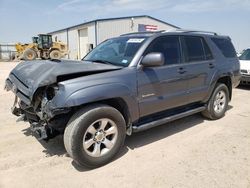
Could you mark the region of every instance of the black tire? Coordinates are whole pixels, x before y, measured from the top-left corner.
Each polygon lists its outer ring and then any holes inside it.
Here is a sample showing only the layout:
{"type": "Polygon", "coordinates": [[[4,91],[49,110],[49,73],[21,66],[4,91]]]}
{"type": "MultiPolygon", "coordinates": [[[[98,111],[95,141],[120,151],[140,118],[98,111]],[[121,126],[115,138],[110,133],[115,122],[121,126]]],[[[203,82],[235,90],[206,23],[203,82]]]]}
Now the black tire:
{"type": "Polygon", "coordinates": [[[206,110],[203,111],[202,114],[205,117],[209,119],[214,120],[222,118],[225,114],[226,111],[228,107],[229,97],[229,92],[228,88],[225,84],[219,83],[217,83],[213,92],[213,93],[208,102],[206,110]],[[225,101],[224,106],[219,109],[218,106],[222,106],[223,103],[219,101],[216,101],[216,96],[219,96],[220,93],[224,93],[225,101]],[[219,110],[218,111],[216,110],[215,109],[215,108],[219,110]],[[216,106],[215,104],[216,102],[217,104],[216,106]]]}
{"type": "Polygon", "coordinates": [[[58,50],[55,50],[51,51],[49,55],[50,59],[61,59],[62,55],[62,53],[58,50]]]}
{"type": "MultiPolygon", "coordinates": [[[[126,124],[124,119],[122,115],[119,111],[114,108],[107,105],[91,105],[80,110],[75,113],[70,120],[67,125],[64,134],[64,142],[65,148],[68,153],[73,159],[77,163],[82,166],[85,166],[90,168],[94,168],[102,166],[110,162],[119,151],[123,145],[126,135],[126,124]],[[116,140],[110,150],[102,156],[96,157],[91,156],[86,150],[83,145],[84,145],[85,135],[89,134],[88,131],[90,126],[92,126],[94,122],[103,118],[107,118],[115,123],[117,127],[116,132],[117,130],[116,140]]],[[[90,148],[96,146],[95,143],[90,148]]],[[[90,137],[94,139],[96,137],[90,137]]]]}
{"type": "Polygon", "coordinates": [[[10,59],[13,60],[15,60],[16,54],[15,53],[11,53],[10,59]]]}
{"type": "Polygon", "coordinates": [[[22,59],[30,61],[31,60],[35,60],[37,58],[37,54],[36,51],[35,51],[32,49],[26,49],[23,54],[23,58],[22,59]]]}

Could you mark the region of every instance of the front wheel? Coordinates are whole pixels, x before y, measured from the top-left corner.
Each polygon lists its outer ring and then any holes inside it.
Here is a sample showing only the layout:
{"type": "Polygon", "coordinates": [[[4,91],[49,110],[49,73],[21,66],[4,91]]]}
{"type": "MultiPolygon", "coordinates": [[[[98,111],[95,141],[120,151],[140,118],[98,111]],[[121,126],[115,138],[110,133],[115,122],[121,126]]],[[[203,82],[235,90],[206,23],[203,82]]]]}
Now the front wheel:
{"type": "Polygon", "coordinates": [[[65,130],[64,137],[64,144],[66,149],[69,154],[78,164],[92,168],[101,166],[111,161],[117,153],[118,153],[124,142],[126,134],[126,126],[125,121],[123,117],[119,111],[109,106],[105,105],[96,105],[92,106],[86,107],[85,108],[75,113],[69,122],[65,130]]]}
{"type": "Polygon", "coordinates": [[[206,110],[202,112],[202,115],[212,120],[218,119],[223,117],[224,116],[228,106],[229,98],[229,93],[228,88],[225,84],[219,83],[216,86],[214,91],[209,101],[208,102],[206,110]]]}

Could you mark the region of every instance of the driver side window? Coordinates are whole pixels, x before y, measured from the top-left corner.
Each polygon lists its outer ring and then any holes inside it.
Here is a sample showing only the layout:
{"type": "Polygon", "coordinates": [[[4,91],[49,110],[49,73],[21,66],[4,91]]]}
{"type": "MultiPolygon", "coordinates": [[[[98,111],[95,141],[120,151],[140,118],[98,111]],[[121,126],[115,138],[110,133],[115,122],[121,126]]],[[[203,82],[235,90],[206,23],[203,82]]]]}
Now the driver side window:
{"type": "Polygon", "coordinates": [[[160,37],[154,40],[149,46],[146,51],[145,55],[154,52],[158,52],[163,54],[165,59],[165,65],[176,64],[181,63],[181,54],[180,47],[179,36],[163,36],[165,37],[160,37]]]}

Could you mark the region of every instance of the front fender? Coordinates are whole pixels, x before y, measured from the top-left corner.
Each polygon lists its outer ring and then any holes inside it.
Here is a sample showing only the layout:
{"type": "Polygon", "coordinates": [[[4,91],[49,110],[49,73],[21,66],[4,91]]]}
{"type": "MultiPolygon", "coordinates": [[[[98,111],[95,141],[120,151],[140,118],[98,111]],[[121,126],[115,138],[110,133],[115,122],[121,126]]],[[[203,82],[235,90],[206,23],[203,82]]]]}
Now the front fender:
{"type": "Polygon", "coordinates": [[[128,107],[128,109],[132,121],[138,119],[139,115],[138,102],[137,104],[136,95],[136,91],[132,91],[126,86],[122,84],[118,83],[109,83],[111,84],[106,84],[96,85],[85,88],[83,88],[72,93],[68,96],[63,99],[61,96],[59,100],[58,101],[58,97],[54,103],[54,107],[60,108],[64,107],[65,108],[83,105],[89,103],[96,102],[104,100],[116,98],[120,98],[124,100],[128,107]]]}

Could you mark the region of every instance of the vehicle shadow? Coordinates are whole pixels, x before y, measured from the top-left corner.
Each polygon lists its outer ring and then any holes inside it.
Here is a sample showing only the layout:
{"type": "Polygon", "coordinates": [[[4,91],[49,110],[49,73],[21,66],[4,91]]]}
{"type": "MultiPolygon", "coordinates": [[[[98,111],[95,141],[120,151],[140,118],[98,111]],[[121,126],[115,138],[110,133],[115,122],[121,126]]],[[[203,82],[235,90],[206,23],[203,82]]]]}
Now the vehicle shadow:
{"type": "Polygon", "coordinates": [[[32,136],[36,138],[40,143],[43,147],[44,148],[43,152],[45,153],[47,157],[56,155],[59,156],[66,155],[67,153],[64,146],[63,141],[63,135],[59,135],[54,138],[49,140],[49,141],[42,140],[38,140],[38,136],[34,133],[31,131],[30,127],[26,128],[27,129],[22,130],[23,134],[27,136],[32,136]]]}
{"type": "Polygon", "coordinates": [[[233,110],[233,106],[229,104],[227,108],[227,111],[231,110],[232,108],[233,110]]]}
{"type": "MultiPolygon", "coordinates": [[[[133,150],[137,148],[142,147],[146,145],[166,138],[172,135],[179,133],[197,125],[205,121],[205,118],[203,117],[199,114],[195,114],[169,123],[141,132],[137,133],[135,133],[132,135],[127,137],[125,141],[125,147],[123,147],[122,151],[115,157],[113,161],[114,161],[125,155],[129,150],[133,150]]],[[[73,160],[72,164],[75,169],[81,172],[92,170],[85,167],[80,166],[76,163],[73,160]]],[[[110,162],[109,164],[106,165],[110,165],[110,162]]]]}
{"type": "Polygon", "coordinates": [[[237,89],[250,90],[250,85],[239,85],[237,88],[237,89]]]}
{"type": "MultiPolygon", "coordinates": [[[[114,159],[113,161],[114,161],[125,155],[129,150],[133,150],[137,148],[142,147],[148,144],[155,142],[186,130],[199,124],[205,121],[205,118],[203,117],[199,114],[195,114],[166,124],[141,132],[133,134],[132,136],[128,136],[125,141],[125,146],[114,159]]],[[[52,139],[47,142],[43,140],[39,140],[39,141],[44,148],[43,152],[48,156],[53,156],[55,155],[60,156],[64,156],[69,157],[64,147],[63,140],[63,136],[61,135],[52,139]]],[[[77,170],[81,172],[92,170],[85,167],[80,166],[72,160],[72,166],[77,170]]],[[[23,130],[23,133],[28,136],[34,136],[36,137],[29,128],[23,130]]],[[[233,108],[229,105],[229,109],[233,108]]]]}
{"type": "Polygon", "coordinates": [[[169,123],[141,132],[133,134],[133,135],[128,137],[126,140],[125,144],[128,148],[132,150],[143,146],[160,140],[168,137],[186,130],[201,123],[205,120],[200,114],[195,114],[169,123]]]}

